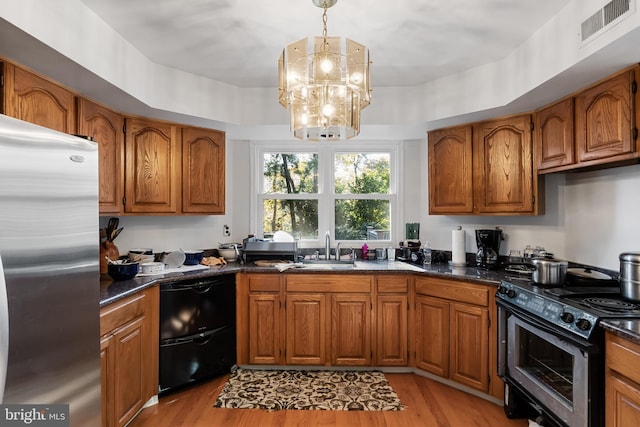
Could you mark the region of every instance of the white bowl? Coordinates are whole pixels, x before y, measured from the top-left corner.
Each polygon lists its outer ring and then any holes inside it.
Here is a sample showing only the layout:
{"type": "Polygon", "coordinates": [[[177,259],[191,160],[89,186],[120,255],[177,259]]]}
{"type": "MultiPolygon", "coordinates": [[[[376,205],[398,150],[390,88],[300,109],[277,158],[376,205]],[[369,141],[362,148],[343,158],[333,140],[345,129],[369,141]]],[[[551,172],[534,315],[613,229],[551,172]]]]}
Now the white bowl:
{"type": "Polygon", "coordinates": [[[141,273],[146,274],[150,274],[162,272],[164,269],[164,263],[160,262],[146,262],[148,263],[143,263],[140,265],[141,271],[141,273]]]}
{"type": "Polygon", "coordinates": [[[181,251],[174,251],[165,255],[163,259],[164,264],[166,264],[168,268],[175,268],[179,267],[183,265],[186,258],[185,253],[181,251]]]}
{"type": "Polygon", "coordinates": [[[232,248],[233,249],[218,249],[218,252],[220,256],[224,257],[225,260],[230,261],[236,261],[237,259],[237,255],[236,250],[232,248]]]}

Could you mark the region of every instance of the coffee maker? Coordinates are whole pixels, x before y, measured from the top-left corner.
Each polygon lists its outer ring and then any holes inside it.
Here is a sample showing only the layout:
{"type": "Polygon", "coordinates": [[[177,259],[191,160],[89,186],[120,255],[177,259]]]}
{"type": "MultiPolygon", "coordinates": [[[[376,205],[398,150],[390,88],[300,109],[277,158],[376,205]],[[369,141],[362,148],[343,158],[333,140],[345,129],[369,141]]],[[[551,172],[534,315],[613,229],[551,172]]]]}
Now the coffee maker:
{"type": "Polygon", "coordinates": [[[502,230],[497,228],[495,229],[482,229],[476,230],[476,239],[477,247],[476,262],[477,266],[488,269],[495,268],[498,264],[499,252],[500,244],[503,239],[502,230]]]}

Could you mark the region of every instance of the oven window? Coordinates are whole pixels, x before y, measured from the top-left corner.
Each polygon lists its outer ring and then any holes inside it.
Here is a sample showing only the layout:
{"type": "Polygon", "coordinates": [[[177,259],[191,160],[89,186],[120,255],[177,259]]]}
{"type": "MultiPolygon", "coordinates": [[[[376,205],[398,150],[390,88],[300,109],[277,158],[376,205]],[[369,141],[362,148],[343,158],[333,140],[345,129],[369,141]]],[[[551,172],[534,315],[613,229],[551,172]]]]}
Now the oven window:
{"type": "Polygon", "coordinates": [[[570,354],[524,328],[516,327],[518,335],[519,346],[516,360],[517,368],[527,374],[542,385],[552,390],[569,402],[573,402],[573,375],[574,357],[570,354]]]}

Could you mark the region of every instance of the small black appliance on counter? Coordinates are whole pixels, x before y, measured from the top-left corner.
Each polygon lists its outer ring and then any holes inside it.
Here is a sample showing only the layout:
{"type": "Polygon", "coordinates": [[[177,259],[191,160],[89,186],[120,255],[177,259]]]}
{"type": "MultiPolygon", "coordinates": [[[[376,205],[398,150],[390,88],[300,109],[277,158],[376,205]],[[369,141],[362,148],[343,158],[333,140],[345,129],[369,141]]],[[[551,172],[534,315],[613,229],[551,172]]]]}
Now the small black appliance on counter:
{"type": "Polygon", "coordinates": [[[502,239],[503,241],[502,230],[497,228],[495,229],[480,229],[476,230],[476,241],[478,250],[476,256],[476,260],[477,266],[489,269],[497,267],[499,258],[499,250],[502,239]]]}

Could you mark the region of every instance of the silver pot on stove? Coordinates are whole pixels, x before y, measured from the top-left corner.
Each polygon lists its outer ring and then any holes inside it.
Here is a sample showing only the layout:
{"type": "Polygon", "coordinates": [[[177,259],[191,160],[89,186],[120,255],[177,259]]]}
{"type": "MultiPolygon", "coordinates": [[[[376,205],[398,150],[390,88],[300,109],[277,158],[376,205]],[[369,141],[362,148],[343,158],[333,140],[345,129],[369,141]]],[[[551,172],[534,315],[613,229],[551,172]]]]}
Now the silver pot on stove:
{"type": "Polygon", "coordinates": [[[538,285],[550,287],[555,287],[565,285],[568,262],[563,260],[544,258],[533,258],[530,262],[534,265],[535,269],[532,273],[532,281],[538,285]]]}
{"type": "Polygon", "coordinates": [[[619,279],[621,296],[626,299],[637,302],[640,302],[640,252],[626,252],[619,255],[620,265],[620,274],[619,279]]]}

